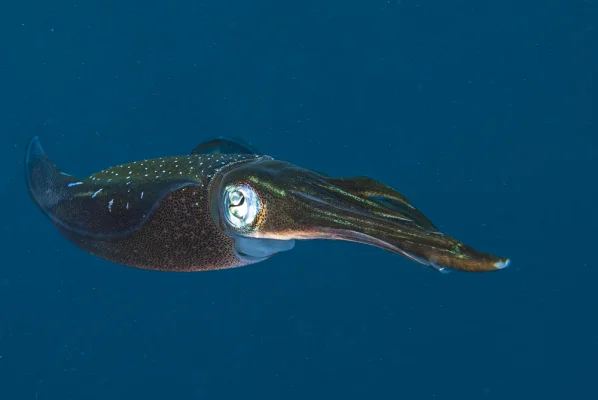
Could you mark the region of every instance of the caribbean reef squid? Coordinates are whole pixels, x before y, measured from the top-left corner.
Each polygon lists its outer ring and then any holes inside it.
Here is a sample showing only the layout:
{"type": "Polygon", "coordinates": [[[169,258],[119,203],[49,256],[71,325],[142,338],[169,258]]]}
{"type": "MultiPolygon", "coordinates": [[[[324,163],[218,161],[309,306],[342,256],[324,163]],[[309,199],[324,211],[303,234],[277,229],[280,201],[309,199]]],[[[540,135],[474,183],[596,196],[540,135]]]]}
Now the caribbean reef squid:
{"type": "Polygon", "coordinates": [[[81,249],[114,263],[144,269],[181,272],[214,270],[244,266],[266,260],[278,253],[292,250],[297,240],[322,239],[351,241],[378,247],[439,271],[454,270],[477,272],[499,270],[509,265],[510,259],[480,252],[443,233],[404,196],[390,187],[368,177],[335,178],[264,155],[243,141],[218,137],[200,144],[190,154],[137,161],[109,168],[84,178],[77,178],[58,169],[43,150],[38,137],[33,137],[28,144],[25,161],[26,180],[30,196],[63,236],[81,249]]]}

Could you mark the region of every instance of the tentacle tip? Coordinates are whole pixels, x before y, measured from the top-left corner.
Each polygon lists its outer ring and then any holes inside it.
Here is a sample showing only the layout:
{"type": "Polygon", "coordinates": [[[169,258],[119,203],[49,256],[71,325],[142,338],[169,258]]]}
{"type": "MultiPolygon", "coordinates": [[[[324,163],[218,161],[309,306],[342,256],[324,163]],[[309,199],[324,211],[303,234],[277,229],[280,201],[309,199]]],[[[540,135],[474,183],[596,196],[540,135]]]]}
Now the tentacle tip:
{"type": "Polygon", "coordinates": [[[509,259],[503,259],[505,260],[500,260],[495,263],[494,262],[494,267],[499,270],[502,269],[506,268],[511,264],[511,260],[509,259]]]}

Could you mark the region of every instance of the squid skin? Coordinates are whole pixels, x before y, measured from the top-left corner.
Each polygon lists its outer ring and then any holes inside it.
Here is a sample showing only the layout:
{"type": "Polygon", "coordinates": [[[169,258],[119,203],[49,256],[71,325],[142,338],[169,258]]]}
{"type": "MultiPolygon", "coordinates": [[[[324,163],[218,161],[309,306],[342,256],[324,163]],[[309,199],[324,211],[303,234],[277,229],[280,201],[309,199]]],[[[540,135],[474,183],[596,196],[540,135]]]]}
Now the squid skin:
{"type": "Polygon", "coordinates": [[[213,138],[198,145],[191,154],[136,161],[106,169],[84,178],[77,178],[59,170],[42,148],[38,138],[34,136],[27,147],[25,165],[27,186],[32,199],[63,236],[83,250],[114,263],[144,269],[181,272],[215,270],[254,264],[293,248],[296,240],[322,239],[351,241],[378,247],[400,255],[438,271],[457,270],[471,272],[483,272],[503,269],[511,263],[509,259],[478,251],[443,233],[399,192],[369,177],[334,178],[264,155],[245,142],[221,137],[213,138]]]}

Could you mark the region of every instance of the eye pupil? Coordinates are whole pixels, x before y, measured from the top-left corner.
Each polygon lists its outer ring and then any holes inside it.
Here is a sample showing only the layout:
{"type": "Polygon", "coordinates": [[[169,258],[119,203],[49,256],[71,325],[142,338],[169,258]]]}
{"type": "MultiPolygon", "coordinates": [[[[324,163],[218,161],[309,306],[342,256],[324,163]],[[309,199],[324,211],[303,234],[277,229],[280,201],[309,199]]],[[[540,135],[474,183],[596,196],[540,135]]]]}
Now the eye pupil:
{"type": "Polygon", "coordinates": [[[244,202],[245,198],[243,194],[239,191],[234,191],[230,193],[229,201],[230,199],[230,206],[228,207],[233,207],[242,205],[244,202]]]}

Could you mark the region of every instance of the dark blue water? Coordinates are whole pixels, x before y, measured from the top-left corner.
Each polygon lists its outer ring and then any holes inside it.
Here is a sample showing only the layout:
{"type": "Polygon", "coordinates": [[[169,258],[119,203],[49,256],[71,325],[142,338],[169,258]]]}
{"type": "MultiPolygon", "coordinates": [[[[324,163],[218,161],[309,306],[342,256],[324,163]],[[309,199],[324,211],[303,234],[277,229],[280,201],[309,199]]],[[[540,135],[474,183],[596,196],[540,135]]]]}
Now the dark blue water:
{"type": "Polygon", "coordinates": [[[597,1],[502,1],[498,2],[421,0],[319,1],[210,0],[184,1],[25,0],[0,4],[0,156],[2,205],[0,287],[0,399],[147,399],[597,399],[598,337],[596,238],[596,190],[598,34],[597,1]],[[108,263],[83,252],[63,240],[29,199],[24,184],[22,159],[26,141],[36,134],[62,169],[81,176],[128,160],[187,153],[207,136],[240,136],[272,156],[336,176],[368,175],[401,190],[443,230],[477,248],[513,258],[510,269],[486,275],[439,274],[377,248],[338,242],[301,242],[294,250],[253,266],[211,273],[173,274],[136,270],[108,263]]]}

